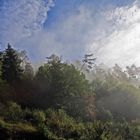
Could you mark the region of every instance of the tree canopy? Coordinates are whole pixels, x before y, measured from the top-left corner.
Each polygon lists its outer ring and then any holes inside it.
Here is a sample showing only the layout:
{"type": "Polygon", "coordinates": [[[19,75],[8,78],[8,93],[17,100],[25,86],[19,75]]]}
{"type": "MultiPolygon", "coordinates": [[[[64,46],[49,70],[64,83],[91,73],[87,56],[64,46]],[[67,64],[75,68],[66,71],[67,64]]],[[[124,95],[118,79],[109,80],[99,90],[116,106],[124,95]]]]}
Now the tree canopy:
{"type": "Polygon", "coordinates": [[[10,44],[8,44],[8,46],[6,50],[2,53],[2,65],[1,69],[2,73],[2,79],[7,81],[8,83],[12,83],[21,79],[22,73],[23,71],[21,66],[21,62],[22,62],[19,56],[18,55],[17,51],[12,48],[10,44]]]}
{"type": "Polygon", "coordinates": [[[134,66],[136,65],[129,66],[128,65],[124,71],[117,63],[113,68],[107,68],[103,65],[94,65],[88,72],[87,69],[92,62],[85,60],[87,64],[83,65],[83,63],[79,61],[77,67],[73,63],[69,63],[62,61],[62,57],[59,57],[54,54],[47,58],[47,62],[41,65],[35,72],[31,65],[25,51],[17,51],[8,44],[8,47],[4,50],[0,52],[0,139],[23,139],[28,140],[32,139],[53,140],[95,140],[140,140],[140,67],[134,66]]]}

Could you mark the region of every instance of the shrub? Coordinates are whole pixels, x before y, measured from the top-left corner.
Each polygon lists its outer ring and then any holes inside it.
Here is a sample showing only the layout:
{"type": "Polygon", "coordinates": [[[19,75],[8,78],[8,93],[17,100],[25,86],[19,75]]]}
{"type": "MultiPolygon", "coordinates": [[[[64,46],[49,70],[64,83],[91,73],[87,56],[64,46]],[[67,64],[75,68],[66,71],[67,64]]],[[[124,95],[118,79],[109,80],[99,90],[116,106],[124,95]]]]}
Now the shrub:
{"type": "Polygon", "coordinates": [[[38,124],[41,123],[45,122],[46,118],[45,113],[43,111],[39,110],[34,110],[32,114],[33,116],[33,121],[38,124]]]}
{"type": "Polygon", "coordinates": [[[21,106],[14,102],[8,102],[6,112],[5,111],[6,116],[5,119],[11,121],[19,121],[23,120],[23,109],[22,111],[21,106]]]}

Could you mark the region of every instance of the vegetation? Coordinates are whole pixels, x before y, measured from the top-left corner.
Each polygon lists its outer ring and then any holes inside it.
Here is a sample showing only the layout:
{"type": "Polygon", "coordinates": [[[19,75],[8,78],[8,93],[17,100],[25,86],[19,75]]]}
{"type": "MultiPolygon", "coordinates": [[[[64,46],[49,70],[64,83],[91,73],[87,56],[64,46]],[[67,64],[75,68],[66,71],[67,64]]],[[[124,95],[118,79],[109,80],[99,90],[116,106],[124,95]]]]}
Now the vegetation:
{"type": "Polygon", "coordinates": [[[111,69],[106,68],[102,65],[95,66],[89,67],[89,65],[78,63],[78,65],[71,64],[61,61],[61,58],[55,55],[51,55],[46,63],[38,68],[38,69],[35,73],[27,57],[25,51],[20,52],[12,48],[9,43],[8,46],[4,51],[0,52],[0,140],[28,140],[32,139],[43,140],[140,140],[140,87],[140,68],[134,65],[128,66],[123,71],[117,64],[111,69]],[[88,66],[88,72],[86,71],[88,66]]]}

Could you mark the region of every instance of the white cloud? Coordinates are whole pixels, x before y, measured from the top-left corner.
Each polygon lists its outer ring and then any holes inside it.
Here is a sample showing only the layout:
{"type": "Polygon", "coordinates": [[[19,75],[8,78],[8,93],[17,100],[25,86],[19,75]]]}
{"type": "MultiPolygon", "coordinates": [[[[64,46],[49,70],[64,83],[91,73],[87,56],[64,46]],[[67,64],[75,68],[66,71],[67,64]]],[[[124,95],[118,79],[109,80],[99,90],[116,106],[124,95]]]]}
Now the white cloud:
{"type": "Polygon", "coordinates": [[[136,2],[134,2],[132,6],[128,6],[117,8],[114,10],[106,12],[106,18],[108,22],[109,22],[111,26],[107,26],[107,28],[112,28],[112,33],[110,34],[106,34],[105,37],[100,40],[100,42],[94,42],[91,46],[91,51],[95,52],[95,48],[98,48],[98,51],[96,52],[98,63],[103,62],[106,64],[111,66],[115,64],[113,63],[117,63],[121,65],[122,66],[129,65],[134,63],[140,66],[140,54],[139,56],[140,48],[140,9],[138,5],[138,1],[136,2]]]}
{"type": "Polygon", "coordinates": [[[94,40],[98,40],[104,36],[105,35],[104,30],[106,23],[103,16],[100,12],[94,13],[96,9],[92,8],[88,9],[88,7],[81,5],[77,11],[72,13],[62,21],[57,23],[55,28],[48,31],[42,31],[35,37],[34,35],[32,39],[30,39],[28,44],[33,44],[34,40],[37,43],[35,43],[38,48],[36,48],[38,53],[38,56],[43,59],[47,55],[51,55],[49,54],[55,53],[63,56],[63,58],[70,60],[82,59],[82,58],[86,52],[89,52],[89,46],[92,42],[94,40]],[[100,37],[96,35],[100,33],[100,37]]]}
{"type": "MultiPolygon", "coordinates": [[[[46,56],[55,53],[59,55],[63,55],[64,58],[72,60],[79,59],[87,52],[92,52],[96,55],[98,63],[104,63],[111,66],[117,63],[123,66],[133,63],[140,65],[140,58],[139,54],[140,50],[140,12],[139,3],[140,2],[136,1],[131,5],[116,8],[112,7],[108,9],[100,7],[100,8],[92,6],[88,7],[87,5],[80,5],[76,11],[71,11],[65,19],[60,20],[56,23],[54,29],[46,30],[44,31],[42,27],[47,18],[47,13],[54,4],[53,4],[52,0],[24,0],[20,1],[16,0],[7,0],[4,6],[0,7],[1,12],[0,15],[0,40],[6,42],[10,41],[18,47],[27,50],[34,60],[35,62],[44,60],[46,56]]],[[[63,15],[60,15],[60,19],[63,17],[63,15]]]]}
{"type": "Polygon", "coordinates": [[[53,5],[54,5],[52,0],[6,0],[5,2],[5,0],[0,3],[2,3],[0,7],[0,40],[2,43],[9,42],[13,43],[13,44],[18,41],[19,41],[25,37],[30,36],[36,31],[41,30],[43,24],[47,18],[47,13],[53,5]]]}
{"type": "Polygon", "coordinates": [[[26,41],[28,41],[26,45],[32,44],[32,46],[34,46],[33,43],[34,44],[38,47],[34,50],[31,51],[36,51],[38,52],[38,56],[36,57],[40,58],[39,57],[44,60],[45,56],[49,55],[53,53],[64,56],[63,57],[63,58],[73,60],[81,58],[84,54],[86,49],[86,45],[89,39],[89,34],[92,34],[91,30],[90,32],[91,27],[95,25],[92,18],[91,13],[86,7],[82,6],[77,10],[78,11],[71,14],[62,21],[56,24],[57,25],[54,29],[45,31],[42,30],[35,35],[37,36],[32,36],[31,38],[26,41]]]}

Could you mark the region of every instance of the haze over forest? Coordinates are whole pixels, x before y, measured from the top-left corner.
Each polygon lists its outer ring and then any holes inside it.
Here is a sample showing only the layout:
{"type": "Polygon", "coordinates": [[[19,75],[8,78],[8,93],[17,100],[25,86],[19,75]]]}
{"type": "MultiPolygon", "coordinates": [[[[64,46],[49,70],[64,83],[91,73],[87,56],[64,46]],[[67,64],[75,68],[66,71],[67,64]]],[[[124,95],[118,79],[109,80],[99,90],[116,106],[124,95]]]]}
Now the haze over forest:
{"type": "Polygon", "coordinates": [[[39,0],[0,0],[0,140],[92,140],[140,140],[140,49],[140,0],[39,0]]]}
{"type": "Polygon", "coordinates": [[[140,15],[139,0],[124,0],[120,1],[116,0],[99,0],[98,2],[95,0],[72,0],[68,1],[64,0],[25,0],[21,1],[13,0],[0,0],[0,36],[1,48],[5,48],[8,43],[11,43],[15,48],[27,51],[32,62],[37,64],[43,62],[44,62],[46,56],[50,56],[52,54],[62,55],[65,60],[73,61],[81,59],[87,53],[93,53],[98,58],[96,62],[99,63],[103,63],[107,65],[112,66],[116,63],[122,66],[131,65],[134,63],[139,66],[140,64],[139,60],[140,58],[139,53],[140,39],[139,41],[140,31],[139,27],[140,15]]]}

